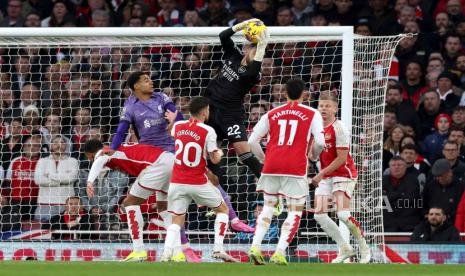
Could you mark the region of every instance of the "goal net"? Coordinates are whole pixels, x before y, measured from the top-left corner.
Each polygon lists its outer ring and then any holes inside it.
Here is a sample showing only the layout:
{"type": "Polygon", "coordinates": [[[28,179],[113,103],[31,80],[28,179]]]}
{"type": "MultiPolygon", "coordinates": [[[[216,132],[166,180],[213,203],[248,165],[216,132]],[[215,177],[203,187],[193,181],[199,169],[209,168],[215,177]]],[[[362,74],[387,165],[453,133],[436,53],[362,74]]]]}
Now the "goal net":
{"type": "MultiPolygon", "coordinates": [[[[0,41],[1,60],[0,83],[1,100],[0,135],[2,142],[0,175],[2,179],[0,259],[79,260],[116,260],[124,258],[132,249],[126,217],[119,207],[134,179],[118,171],[104,171],[95,183],[95,196],[89,199],[86,193],[86,181],[90,164],[82,152],[82,144],[89,139],[98,139],[108,144],[116,129],[124,101],[131,93],[125,82],[130,73],[139,70],[149,72],[156,88],[168,95],[187,119],[189,99],[201,94],[221,64],[222,56],[218,35],[222,28],[174,28],[152,29],[113,28],[77,29],[69,28],[32,30],[26,28],[17,34],[10,29],[1,32],[0,41]]],[[[271,38],[261,71],[262,79],[245,98],[244,107],[247,112],[244,123],[249,132],[263,113],[285,102],[283,85],[290,77],[300,77],[307,83],[304,104],[316,107],[319,95],[329,93],[341,98],[341,117],[352,131],[352,154],[360,174],[352,208],[353,215],[359,220],[374,254],[374,262],[384,261],[379,248],[383,243],[381,176],[382,129],[385,91],[391,59],[400,37],[353,37],[350,27],[323,28],[271,28],[271,38]]],[[[219,182],[229,195],[238,217],[253,227],[263,204],[262,197],[255,192],[256,178],[240,161],[226,141],[222,146],[226,153],[221,164],[224,173],[219,182]]],[[[309,201],[298,232],[289,250],[290,260],[302,262],[328,262],[337,255],[337,247],[317,225],[313,218],[313,188],[310,188],[309,201]]],[[[210,261],[214,219],[206,208],[191,204],[186,221],[186,229],[191,245],[204,261],[210,261]]],[[[150,197],[141,208],[145,219],[144,238],[150,261],[158,260],[163,246],[164,226],[155,210],[156,198],[150,197]]],[[[245,262],[252,234],[230,232],[227,233],[225,250],[245,262]]],[[[277,242],[280,227],[286,215],[285,209],[273,222],[264,242],[265,255],[271,253],[277,242]]],[[[133,130],[125,138],[128,143],[138,142],[133,130]]],[[[240,47],[245,41],[240,35],[233,38],[240,47]]]]}

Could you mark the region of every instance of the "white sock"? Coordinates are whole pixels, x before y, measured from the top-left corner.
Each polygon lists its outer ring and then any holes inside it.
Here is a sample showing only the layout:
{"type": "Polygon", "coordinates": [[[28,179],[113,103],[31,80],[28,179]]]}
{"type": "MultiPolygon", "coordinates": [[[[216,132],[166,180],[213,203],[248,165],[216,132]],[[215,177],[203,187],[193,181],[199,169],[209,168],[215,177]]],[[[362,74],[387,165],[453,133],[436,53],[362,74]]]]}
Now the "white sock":
{"type": "Polygon", "coordinates": [[[133,244],[133,250],[136,252],[144,251],[145,249],[143,242],[143,235],[142,230],[143,232],[144,221],[141,213],[140,206],[136,205],[132,205],[130,206],[126,206],[125,208],[127,216],[129,232],[130,232],[133,244]]]}
{"type": "Polygon", "coordinates": [[[256,225],[255,232],[253,238],[252,245],[257,247],[260,248],[262,242],[264,237],[268,231],[275,209],[275,207],[273,207],[265,205],[262,211],[258,217],[256,221],[256,225]]]}
{"type": "Polygon", "coordinates": [[[159,214],[163,221],[165,226],[165,230],[166,229],[171,225],[172,221],[172,216],[169,212],[165,210],[166,211],[163,211],[159,212],[159,214]]]}
{"type": "Polygon", "coordinates": [[[223,247],[224,237],[226,232],[228,228],[228,224],[229,218],[228,214],[222,213],[218,213],[216,216],[214,227],[215,234],[214,243],[214,251],[223,251],[223,247]]]}
{"type": "Polygon", "coordinates": [[[282,226],[281,230],[281,234],[278,243],[276,251],[282,255],[286,255],[286,250],[289,244],[293,239],[299,228],[302,211],[289,211],[287,217],[282,226]]]}
{"type": "Polygon", "coordinates": [[[338,219],[340,220],[346,225],[351,233],[356,239],[357,241],[361,242],[365,242],[364,235],[364,234],[361,228],[360,229],[360,224],[355,218],[351,216],[350,211],[346,210],[337,212],[338,219]]]}
{"type": "Polygon", "coordinates": [[[347,243],[342,236],[342,235],[337,224],[326,214],[315,214],[314,217],[315,219],[323,230],[325,231],[327,235],[333,239],[338,245],[340,247],[346,244],[348,244],[347,243]]]}
{"type": "Polygon", "coordinates": [[[181,227],[179,225],[175,224],[171,224],[167,229],[167,234],[165,238],[164,253],[164,255],[169,256],[178,255],[181,251],[180,231],[181,227]]]}

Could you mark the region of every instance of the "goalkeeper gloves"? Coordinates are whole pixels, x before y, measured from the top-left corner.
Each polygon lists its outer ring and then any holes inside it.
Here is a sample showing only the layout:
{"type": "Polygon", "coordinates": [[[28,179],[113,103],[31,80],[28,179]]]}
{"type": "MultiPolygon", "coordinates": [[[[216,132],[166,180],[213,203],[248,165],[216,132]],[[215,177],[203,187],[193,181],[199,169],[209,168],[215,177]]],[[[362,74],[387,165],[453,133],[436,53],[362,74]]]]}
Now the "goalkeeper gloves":
{"type": "Polygon", "coordinates": [[[268,41],[270,37],[268,29],[265,29],[260,35],[259,41],[258,41],[255,55],[254,60],[257,61],[261,62],[263,59],[265,54],[268,41]]]}
{"type": "Polygon", "coordinates": [[[247,20],[237,24],[232,27],[232,29],[235,33],[236,32],[240,31],[246,28],[248,23],[256,21],[260,21],[259,19],[253,18],[248,20],[247,20]]]}

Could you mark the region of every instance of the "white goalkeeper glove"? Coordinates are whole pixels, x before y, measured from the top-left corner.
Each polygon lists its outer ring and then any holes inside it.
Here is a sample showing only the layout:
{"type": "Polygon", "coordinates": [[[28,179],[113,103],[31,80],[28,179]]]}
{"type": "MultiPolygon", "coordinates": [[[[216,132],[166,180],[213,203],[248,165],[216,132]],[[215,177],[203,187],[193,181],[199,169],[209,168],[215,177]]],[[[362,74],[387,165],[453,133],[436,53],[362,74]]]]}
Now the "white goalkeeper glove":
{"type": "Polygon", "coordinates": [[[236,32],[240,31],[246,28],[248,23],[257,21],[261,21],[261,20],[254,18],[247,20],[237,24],[232,27],[232,29],[235,33],[236,32]]]}
{"type": "Polygon", "coordinates": [[[270,35],[268,29],[265,29],[260,35],[259,40],[257,44],[257,47],[254,59],[256,61],[262,62],[263,59],[266,51],[266,49],[270,35]]]}

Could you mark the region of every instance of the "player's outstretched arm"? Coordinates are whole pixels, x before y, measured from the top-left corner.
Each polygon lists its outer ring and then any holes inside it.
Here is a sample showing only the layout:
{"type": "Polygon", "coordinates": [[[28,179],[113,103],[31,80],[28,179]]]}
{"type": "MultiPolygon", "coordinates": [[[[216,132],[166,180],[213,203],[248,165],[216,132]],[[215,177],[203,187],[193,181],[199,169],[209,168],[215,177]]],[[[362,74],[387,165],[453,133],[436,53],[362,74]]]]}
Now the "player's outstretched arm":
{"type": "Polygon", "coordinates": [[[94,161],[90,170],[87,181],[87,189],[86,187],[87,193],[89,198],[93,198],[94,194],[93,184],[98,177],[98,176],[105,166],[105,164],[109,161],[110,157],[106,155],[103,155],[94,160],[94,161]]]}
{"type": "Polygon", "coordinates": [[[121,120],[119,123],[117,130],[114,136],[113,136],[110,148],[113,150],[116,150],[123,142],[128,132],[130,124],[128,121],[121,120]]]}
{"type": "Polygon", "coordinates": [[[221,44],[224,52],[227,58],[232,55],[235,54],[240,54],[240,52],[235,45],[235,44],[231,38],[235,33],[242,30],[246,27],[249,22],[258,21],[260,20],[255,18],[253,19],[247,20],[237,24],[230,28],[228,28],[223,31],[219,34],[221,44]]]}

